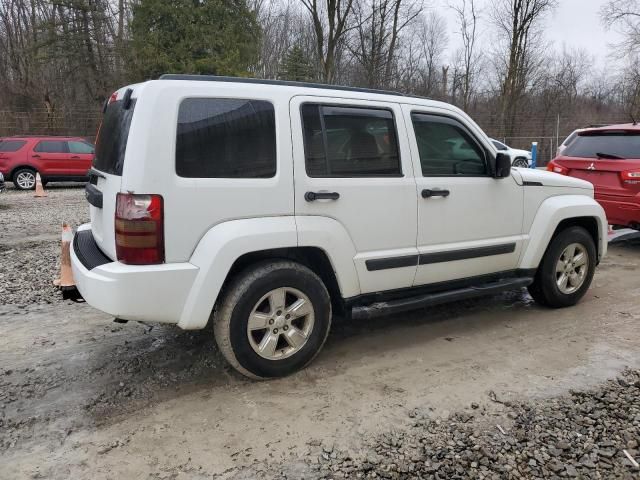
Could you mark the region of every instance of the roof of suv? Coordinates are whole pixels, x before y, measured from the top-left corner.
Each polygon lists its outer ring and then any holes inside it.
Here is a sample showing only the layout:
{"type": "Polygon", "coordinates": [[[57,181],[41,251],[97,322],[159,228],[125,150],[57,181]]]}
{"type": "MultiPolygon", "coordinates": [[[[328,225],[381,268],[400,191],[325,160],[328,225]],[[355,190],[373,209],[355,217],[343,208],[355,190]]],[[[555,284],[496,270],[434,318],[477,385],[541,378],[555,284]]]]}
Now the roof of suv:
{"type": "Polygon", "coordinates": [[[78,140],[76,139],[84,140],[84,137],[74,136],[63,136],[41,135],[15,135],[10,137],[0,137],[0,141],[17,140],[43,139],[62,140],[78,140]]]}
{"type": "Polygon", "coordinates": [[[580,129],[580,131],[578,131],[578,135],[592,134],[594,133],[612,131],[619,131],[640,132],[640,124],[632,123],[624,124],[609,125],[601,127],[580,129]]]}
{"type": "Polygon", "coordinates": [[[164,74],[159,77],[159,80],[178,80],[241,83],[281,86],[295,87],[354,92],[398,96],[431,100],[427,97],[423,97],[415,95],[408,95],[400,92],[377,89],[325,84],[309,82],[289,81],[264,79],[206,75],[182,74],[164,74]]]}

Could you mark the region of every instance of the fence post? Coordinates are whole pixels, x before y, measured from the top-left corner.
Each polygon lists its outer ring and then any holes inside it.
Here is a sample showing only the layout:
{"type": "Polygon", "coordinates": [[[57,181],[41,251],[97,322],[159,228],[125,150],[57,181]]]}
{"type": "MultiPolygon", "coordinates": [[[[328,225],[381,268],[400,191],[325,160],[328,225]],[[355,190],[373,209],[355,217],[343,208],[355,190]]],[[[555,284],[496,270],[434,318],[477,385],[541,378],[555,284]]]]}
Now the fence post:
{"type": "Polygon", "coordinates": [[[531,168],[536,170],[537,166],[537,148],[538,142],[532,142],[532,148],[531,152],[532,156],[532,161],[531,168]]]}

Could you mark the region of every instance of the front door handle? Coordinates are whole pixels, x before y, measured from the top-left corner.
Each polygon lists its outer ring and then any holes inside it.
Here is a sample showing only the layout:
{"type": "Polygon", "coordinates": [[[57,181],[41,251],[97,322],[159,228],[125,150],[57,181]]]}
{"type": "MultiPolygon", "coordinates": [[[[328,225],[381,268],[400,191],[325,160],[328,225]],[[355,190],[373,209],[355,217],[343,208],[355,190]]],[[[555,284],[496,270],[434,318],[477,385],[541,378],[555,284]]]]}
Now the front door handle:
{"type": "Polygon", "coordinates": [[[73,156],[70,158],[74,159],[78,159],[81,157],[77,156],[73,156]]]}
{"type": "Polygon", "coordinates": [[[428,199],[426,198],[439,197],[448,197],[450,193],[450,191],[446,189],[423,189],[421,193],[423,198],[428,199]]]}
{"type": "Polygon", "coordinates": [[[40,158],[40,155],[36,154],[32,155],[32,158],[40,158]]]}
{"type": "Polygon", "coordinates": [[[317,200],[338,200],[340,197],[339,193],[335,192],[312,192],[310,191],[305,193],[304,197],[307,202],[311,202],[317,200]]]}

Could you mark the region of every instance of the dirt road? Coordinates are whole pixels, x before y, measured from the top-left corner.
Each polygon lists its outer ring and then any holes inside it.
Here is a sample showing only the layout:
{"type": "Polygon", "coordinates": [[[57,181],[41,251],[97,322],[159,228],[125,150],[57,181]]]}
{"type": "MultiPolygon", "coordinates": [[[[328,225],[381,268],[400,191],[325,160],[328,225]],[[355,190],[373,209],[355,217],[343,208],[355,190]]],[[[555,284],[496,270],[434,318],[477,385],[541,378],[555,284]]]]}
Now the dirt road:
{"type": "MultiPolygon", "coordinates": [[[[640,242],[615,245],[597,272],[593,287],[578,307],[562,310],[546,310],[534,305],[525,290],[363,323],[337,320],[323,352],[309,368],[287,379],[258,383],[243,379],[225,365],[214,344],[212,331],[184,332],[172,327],[131,323],[121,325],[87,305],[61,301],[50,304],[19,302],[0,304],[0,479],[34,478],[202,478],[253,477],[268,464],[289,464],[326,444],[356,451],[375,434],[407,428],[417,414],[434,418],[469,409],[472,403],[490,415],[501,406],[489,400],[490,391],[503,400],[533,400],[591,386],[617,375],[625,366],[640,367],[640,301],[640,242]]],[[[21,274],[8,268],[1,251],[21,249],[15,234],[0,236],[0,278],[7,282],[21,274]]],[[[40,222],[36,234],[47,234],[40,222]]],[[[52,220],[50,235],[58,231],[52,220]]]]}

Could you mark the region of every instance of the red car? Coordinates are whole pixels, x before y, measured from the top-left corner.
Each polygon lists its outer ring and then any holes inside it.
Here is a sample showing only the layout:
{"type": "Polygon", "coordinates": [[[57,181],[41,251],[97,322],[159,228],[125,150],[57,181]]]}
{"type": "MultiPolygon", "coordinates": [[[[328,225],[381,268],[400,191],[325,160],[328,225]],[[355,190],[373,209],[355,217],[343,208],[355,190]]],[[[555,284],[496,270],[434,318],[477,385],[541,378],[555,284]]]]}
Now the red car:
{"type": "Polygon", "coordinates": [[[614,226],[628,227],[640,230],[640,125],[631,124],[613,125],[601,128],[592,128],[581,131],[562,153],[548,164],[547,170],[589,181],[594,185],[596,199],[605,210],[609,223],[614,226]]]}
{"type": "Polygon", "coordinates": [[[81,137],[30,136],[0,137],[0,171],[7,181],[12,181],[16,188],[22,190],[34,189],[36,181],[36,172],[40,173],[43,183],[51,181],[88,181],[88,175],[94,156],[94,145],[81,137]]]}

